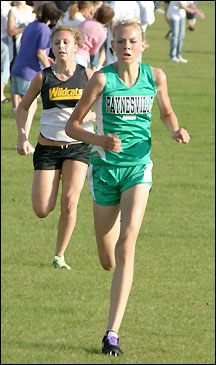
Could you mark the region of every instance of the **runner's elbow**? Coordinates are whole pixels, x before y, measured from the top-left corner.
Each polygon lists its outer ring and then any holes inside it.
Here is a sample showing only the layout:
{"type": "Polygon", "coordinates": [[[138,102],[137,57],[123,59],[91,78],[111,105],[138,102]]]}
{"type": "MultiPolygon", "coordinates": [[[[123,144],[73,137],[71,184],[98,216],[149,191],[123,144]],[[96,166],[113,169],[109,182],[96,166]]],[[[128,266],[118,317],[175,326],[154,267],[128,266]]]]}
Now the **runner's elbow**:
{"type": "Polygon", "coordinates": [[[65,131],[66,135],[69,135],[67,136],[71,137],[71,130],[72,128],[70,124],[69,123],[68,121],[65,127],[65,131]]]}

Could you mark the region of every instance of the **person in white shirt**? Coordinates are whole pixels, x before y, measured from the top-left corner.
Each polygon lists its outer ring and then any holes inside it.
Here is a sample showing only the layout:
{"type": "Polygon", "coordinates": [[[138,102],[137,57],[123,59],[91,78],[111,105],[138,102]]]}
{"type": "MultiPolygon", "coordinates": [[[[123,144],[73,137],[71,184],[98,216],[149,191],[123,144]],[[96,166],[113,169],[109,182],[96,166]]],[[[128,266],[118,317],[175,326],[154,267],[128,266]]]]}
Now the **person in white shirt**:
{"type": "Polygon", "coordinates": [[[140,17],[142,28],[145,33],[148,25],[152,25],[155,21],[154,11],[155,9],[154,1],[137,1],[138,4],[140,8],[140,17]]]}
{"type": "Polygon", "coordinates": [[[59,19],[57,23],[57,26],[64,25],[77,27],[80,23],[84,21],[88,18],[93,18],[94,12],[94,6],[92,1],[79,1],[75,4],[71,5],[65,13],[64,17],[59,19]]]}
{"type": "MultiPolygon", "coordinates": [[[[139,5],[137,1],[125,2],[124,1],[124,5],[121,1],[112,1],[111,0],[110,5],[113,10],[115,14],[112,23],[115,23],[116,21],[123,20],[128,20],[134,18],[138,18],[136,19],[140,20],[140,9],[139,5]]],[[[108,28],[107,40],[106,55],[106,65],[108,65],[117,61],[117,58],[112,49],[111,43],[113,39],[112,30],[112,25],[110,24],[108,28]]],[[[141,62],[141,56],[140,54],[139,62],[141,62]]]]}
{"type": "Polygon", "coordinates": [[[10,76],[10,52],[9,48],[12,41],[11,37],[8,37],[7,30],[8,14],[11,8],[10,2],[11,3],[13,2],[11,1],[2,1],[1,4],[1,103],[8,103],[9,100],[6,97],[4,93],[5,86],[6,86],[9,80],[10,76]]]}
{"type": "Polygon", "coordinates": [[[205,17],[204,13],[200,10],[196,8],[193,1],[170,1],[169,6],[167,12],[167,17],[170,21],[172,35],[170,39],[170,62],[178,62],[187,63],[188,61],[181,56],[182,45],[185,34],[185,25],[186,11],[191,14],[195,14],[202,19],[206,18],[205,17]]]}
{"type": "Polygon", "coordinates": [[[13,6],[10,11],[8,15],[8,35],[14,37],[15,45],[15,52],[14,57],[16,56],[19,50],[22,34],[26,25],[35,20],[35,13],[32,11],[34,10],[31,6],[27,5],[25,1],[15,1],[13,6]]]}
{"type": "MultiPolygon", "coordinates": [[[[155,21],[154,12],[154,1],[138,1],[124,2],[124,6],[122,6],[122,2],[118,1],[110,1],[110,5],[114,11],[115,15],[112,22],[114,24],[116,21],[123,20],[137,19],[137,20],[142,26],[144,33],[148,25],[152,25],[155,21]]],[[[106,53],[106,65],[113,63],[117,61],[117,57],[113,53],[111,45],[111,41],[113,40],[112,32],[112,28],[111,24],[108,28],[107,42],[106,53]]],[[[142,52],[139,57],[139,61],[141,64],[142,56],[142,52]]],[[[149,47],[149,45],[146,45],[146,48],[149,47]]]]}

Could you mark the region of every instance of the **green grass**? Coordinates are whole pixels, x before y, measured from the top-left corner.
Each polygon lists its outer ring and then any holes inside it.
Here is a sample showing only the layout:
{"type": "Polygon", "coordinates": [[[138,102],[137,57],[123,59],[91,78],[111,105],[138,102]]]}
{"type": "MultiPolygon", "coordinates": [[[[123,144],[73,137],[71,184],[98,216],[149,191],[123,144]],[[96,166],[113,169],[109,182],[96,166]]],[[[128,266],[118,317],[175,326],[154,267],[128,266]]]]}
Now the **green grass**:
{"type": "MultiPolygon", "coordinates": [[[[214,219],[215,130],[214,117],[214,85],[215,72],[214,55],[215,3],[211,1],[199,1],[199,7],[206,13],[206,20],[197,19],[195,32],[186,31],[182,55],[190,60],[188,64],[169,64],[169,41],[164,38],[168,28],[163,15],[157,13],[155,23],[147,29],[147,41],[150,45],[143,57],[144,62],[163,69],[167,75],[170,99],[180,124],[190,132],[191,140],[188,145],[180,145],[171,140],[168,132],[160,120],[157,105],[153,107],[152,134],[153,186],[143,224],[137,241],[134,282],[120,331],[120,343],[125,354],[123,358],[102,357],[100,344],[107,322],[110,286],[113,272],[106,272],[99,266],[93,225],[92,204],[86,180],[79,204],[77,224],[66,253],[67,262],[72,266],[72,271],[59,271],[52,268],[51,264],[54,253],[58,219],[60,212],[58,197],[56,209],[43,221],[34,215],[31,205],[31,188],[33,173],[32,156],[19,156],[14,150],[17,138],[16,126],[11,104],[2,106],[1,138],[2,208],[2,249],[1,253],[2,295],[2,331],[1,364],[192,364],[215,364],[214,295],[215,287],[214,276],[214,219]]],[[[41,100],[30,135],[31,144],[36,144],[39,127],[41,100]]]]}

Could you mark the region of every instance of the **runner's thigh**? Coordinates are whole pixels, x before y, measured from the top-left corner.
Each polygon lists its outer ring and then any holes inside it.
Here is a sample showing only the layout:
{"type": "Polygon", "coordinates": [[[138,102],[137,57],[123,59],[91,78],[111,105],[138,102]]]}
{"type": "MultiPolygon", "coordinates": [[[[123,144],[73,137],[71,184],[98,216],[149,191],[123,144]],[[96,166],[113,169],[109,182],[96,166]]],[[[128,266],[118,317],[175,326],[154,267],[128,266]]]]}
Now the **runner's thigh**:
{"type": "Polygon", "coordinates": [[[141,183],[143,184],[138,184],[131,187],[127,189],[122,193],[121,198],[120,207],[121,205],[121,231],[120,236],[126,234],[133,237],[135,241],[136,239],[142,222],[146,207],[149,194],[149,189],[150,191],[151,184],[147,183],[141,183]]]}
{"type": "Polygon", "coordinates": [[[50,211],[52,211],[55,207],[58,191],[60,176],[60,170],[35,170],[34,175],[32,187],[32,201],[33,209],[35,210],[36,214],[40,216],[44,216],[48,215],[50,211]]]}
{"type": "Polygon", "coordinates": [[[110,206],[106,206],[100,205],[94,202],[94,220],[96,239],[97,241],[98,253],[101,263],[104,267],[107,266],[115,267],[115,256],[114,252],[116,243],[118,239],[120,230],[120,217],[119,204],[110,206]]]}
{"type": "Polygon", "coordinates": [[[85,163],[80,161],[67,159],[63,162],[62,169],[62,197],[66,197],[73,196],[78,198],[79,200],[79,197],[84,185],[87,173],[88,165],[85,163]]]}

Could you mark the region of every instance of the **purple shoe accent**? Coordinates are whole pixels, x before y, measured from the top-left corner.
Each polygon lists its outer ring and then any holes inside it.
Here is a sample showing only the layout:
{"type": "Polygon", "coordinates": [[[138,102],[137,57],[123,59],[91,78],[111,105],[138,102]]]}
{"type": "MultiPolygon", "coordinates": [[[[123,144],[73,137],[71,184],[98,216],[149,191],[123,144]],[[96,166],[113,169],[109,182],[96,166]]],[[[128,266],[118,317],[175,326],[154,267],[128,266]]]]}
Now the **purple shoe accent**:
{"type": "Polygon", "coordinates": [[[116,346],[118,346],[118,339],[114,337],[109,333],[107,335],[107,339],[111,345],[116,346]]]}

